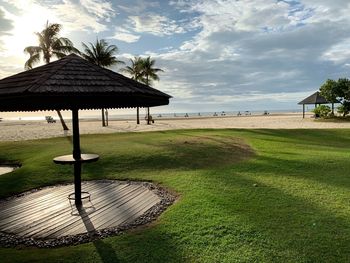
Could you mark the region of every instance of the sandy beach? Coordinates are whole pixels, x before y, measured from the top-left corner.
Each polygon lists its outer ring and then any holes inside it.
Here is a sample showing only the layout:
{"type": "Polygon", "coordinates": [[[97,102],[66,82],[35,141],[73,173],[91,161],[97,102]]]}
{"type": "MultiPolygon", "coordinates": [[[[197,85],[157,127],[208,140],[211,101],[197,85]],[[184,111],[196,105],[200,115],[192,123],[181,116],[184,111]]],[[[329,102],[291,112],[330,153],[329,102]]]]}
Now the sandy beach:
{"type": "MultiPolygon", "coordinates": [[[[186,118],[158,119],[151,125],[147,125],[144,120],[141,120],[141,124],[137,125],[135,120],[126,120],[110,121],[108,127],[102,127],[100,121],[94,121],[80,120],[80,130],[81,134],[94,134],[105,133],[128,132],[136,132],[155,131],[179,129],[195,129],[206,128],[213,129],[226,128],[249,129],[317,129],[340,128],[350,128],[350,122],[332,122],[316,121],[308,114],[304,120],[300,113],[291,113],[289,114],[273,114],[265,116],[261,115],[241,116],[208,117],[186,118]]],[[[49,124],[45,121],[2,121],[0,124],[0,141],[13,141],[28,140],[63,136],[70,135],[72,130],[65,134],[62,130],[60,122],[49,124]]],[[[67,121],[68,126],[71,130],[71,122],[67,121]]]]}

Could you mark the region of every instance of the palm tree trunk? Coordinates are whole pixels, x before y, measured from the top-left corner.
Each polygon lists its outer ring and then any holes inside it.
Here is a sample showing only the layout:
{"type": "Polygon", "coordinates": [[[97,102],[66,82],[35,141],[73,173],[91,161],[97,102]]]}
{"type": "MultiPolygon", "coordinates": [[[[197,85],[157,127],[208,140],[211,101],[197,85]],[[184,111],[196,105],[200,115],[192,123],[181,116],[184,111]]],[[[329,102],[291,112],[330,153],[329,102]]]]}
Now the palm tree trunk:
{"type": "Polygon", "coordinates": [[[105,121],[104,109],[103,108],[101,109],[102,113],[102,126],[105,127],[106,126],[105,121]]]}
{"type": "Polygon", "coordinates": [[[139,107],[137,107],[137,124],[140,124],[139,113],[139,107]]]}
{"type": "Polygon", "coordinates": [[[69,129],[66,124],[61,114],[60,110],[56,110],[56,111],[58,115],[64,131],[68,131],[69,129]]]}

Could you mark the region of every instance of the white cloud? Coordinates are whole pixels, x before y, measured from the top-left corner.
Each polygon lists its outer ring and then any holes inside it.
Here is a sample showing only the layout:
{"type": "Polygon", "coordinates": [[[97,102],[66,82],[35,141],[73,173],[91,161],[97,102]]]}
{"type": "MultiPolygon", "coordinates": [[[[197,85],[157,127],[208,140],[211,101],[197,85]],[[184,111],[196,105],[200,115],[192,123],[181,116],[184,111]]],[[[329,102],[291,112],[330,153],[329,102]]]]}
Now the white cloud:
{"type": "Polygon", "coordinates": [[[31,0],[4,0],[17,9],[18,15],[22,16],[29,12],[36,10],[36,17],[31,21],[34,22],[37,20],[44,21],[48,20],[56,23],[60,23],[64,25],[67,31],[78,31],[83,30],[87,31],[91,30],[96,33],[107,30],[105,23],[111,20],[110,19],[116,15],[116,13],[110,2],[103,0],[81,0],[77,1],[69,0],[45,1],[31,0]]]}
{"type": "Polygon", "coordinates": [[[109,19],[115,15],[115,11],[113,8],[111,3],[106,1],[100,0],[80,0],[80,5],[84,7],[90,14],[94,15],[100,19],[104,19],[108,20],[109,19]]]}
{"type": "Polygon", "coordinates": [[[323,53],[322,57],[324,60],[328,60],[333,62],[339,64],[345,63],[350,60],[350,48],[349,50],[350,44],[350,38],[348,38],[343,41],[332,46],[326,51],[323,53]]]}
{"type": "Polygon", "coordinates": [[[129,20],[132,25],[134,31],[141,33],[147,33],[159,36],[170,35],[177,33],[184,33],[185,31],[183,27],[179,26],[175,20],[172,20],[164,16],[157,14],[147,14],[140,16],[129,16],[129,20]]]}
{"type": "MultiPolygon", "coordinates": [[[[328,1],[321,1],[322,5],[318,6],[315,0],[312,6],[310,1],[294,2],[265,0],[245,1],[202,0],[198,1],[178,1],[173,3],[183,14],[195,15],[194,19],[202,30],[190,40],[186,40],[177,48],[157,54],[150,52],[159,64],[160,68],[168,69],[161,78],[161,83],[165,80],[167,84],[160,86],[171,93],[169,86],[172,82],[179,83],[186,83],[179,94],[187,94],[183,101],[198,100],[206,104],[212,103],[221,104],[245,100],[253,106],[256,100],[261,102],[260,106],[278,101],[293,105],[293,101],[296,103],[309,92],[317,89],[328,78],[336,78],[346,74],[346,68],[342,63],[349,62],[350,54],[346,49],[350,43],[347,39],[350,34],[348,27],[348,17],[343,16],[344,11],[339,12],[337,8],[338,1],[333,5],[328,1]],[[340,65],[334,67],[329,64],[325,64],[325,60],[336,62],[340,65]],[[321,19],[324,14],[332,18],[331,22],[321,19]]],[[[343,1],[344,7],[349,5],[343,1]]]]}
{"type": "MultiPolygon", "coordinates": [[[[165,70],[160,76],[160,82],[154,82],[156,87],[174,96],[172,104],[186,109],[210,106],[212,110],[220,104],[232,109],[246,103],[247,107],[260,107],[267,110],[273,104],[283,107],[284,103],[297,107],[296,103],[311,92],[316,90],[327,78],[347,77],[350,61],[350,52],[348,51],[350,31],[350,2],[346,0],[302,0],[298,1],[254,0],[248,1],[210,0],[190,0],[172,1],[169,9],[161,10],[166,4],[141,0],[125,1],[119,6],[106,1],[88,0],[81,0],[84,5],[77,4],[78,0],[58,0],[49,7],[34,1],[17,1],[17,7],[23,11],[22,16],[31,13],[26,3],[42,7],[40,14],[50,14],[50,21],[62,23],[69,34],[74,30],[74,36],[83,30],[87,32],[102,32],[126,43],[133,43],[134,50],[121,50],[131,54],[122,54],[126,58],[132,58],[134,54],[150,55],[158,61],[156,66],[165,70]],[[122,16],[116,16],[115,8],[123,12],[122,16]],[[109,19],[114,23],[112,28],[107,27],[109,19]],[[121,21],[123,28],[115,27],[121,21]],[[153,42],[145,43],[146,38],[153,42]],[[147,52],[140,51],[150,47],[147,52]]],[[[33,17],[32,21],[40,21],[40,27],[45,23],[47,17],[33,17]]],[[[40,31],[32,26],[31,30],[23,28],[22,32],[40,31]]],[[[30,24],[28,16],[21,21],[23,25],[30,24]]],[[[11,70],[2,68],[3,74],[11,70]]],[[[62,35],[70,37],[65,31],[62,35]]],[[[17,22],[13,25],[18,28],[17,22]]]]}
{"type": "Polygon", "coordinates": [[[289,4],[283,1],[267,0],[243,1],[228,1],[216,0],[212,1],[205,0],[187,1],[172,2],[173,5],[179,8],[184,12],[200,13],[200,22],[205,30],[209,30],[211,32],[219,30],[235,30],[250,31],[273,30],[285,29],[295,23],[298,19],[296,14],[290,14],[291,8],[289,4]]]}
{"type": "Polygon", "coordinates": [[[110,5],[105,2],[100,6],[98,6],[98,1],[94,0],[81,0],[81,3],[76,3],[70,0],[63,0],[61,3],[50,6],[58,18],[60,23],[64,24],[67,31],[92,31],[96,33],[102,32],[108,29],[105,23],[114,15],[113,10],[110,5]],[[85,7],[81,4],[84,3],[88,6],[85,7]]]}
{"type": "Polygon", "coordinates": [[[115,35],[109,38],[111,38],[125,42],[130,43],[132,43],[136,42],[140,39],[140,35],[138,35],[134,34],[129,31],[125,29],[117,29],[114,34],[115,35]]]}
{"type": "Polygon", "coordinates": [[[140,14],[148,9],[153,8],[159,7],[159,2],[153,2],[146,0],[137,0],[136,3],[128,6],[126,5],[118,5],[118,8],[125,12],[132,14],[140,14]]]}

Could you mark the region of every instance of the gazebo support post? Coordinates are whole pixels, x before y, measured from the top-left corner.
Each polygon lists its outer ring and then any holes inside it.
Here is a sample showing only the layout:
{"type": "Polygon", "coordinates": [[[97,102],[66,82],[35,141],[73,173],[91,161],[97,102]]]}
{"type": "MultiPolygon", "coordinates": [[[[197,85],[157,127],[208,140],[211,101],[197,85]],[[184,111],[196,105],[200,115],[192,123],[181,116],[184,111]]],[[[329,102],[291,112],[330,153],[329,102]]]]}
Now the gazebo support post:
{"type": "Polygon", "coordinates": [[[139,111],[139,107],[137,107],[137,124],[140,124],[139,111]]]}
{"type": "Polygon", "coordinates": [[[80,143],[79,124],[78,109],[72,109],[72,115],[73,137],[73,157],[75,161],[74,164],[74,174],[75,196],[75,202],[76,206],[80,206],[82,205],[81,196],[81,154],[80,143]]]}
{"type": "Polygon", "coordinates": [[[147,125],[148,125],[152,124],[150,122],[150,109],[151,108],[147,107],[147,125]]]}
{"type": "Polygon", "coordinates": [[[305,104],[303,104],[303,120],[305,117],[305,104]]]}
{"type": "Polygon", "coordinates": [[[332,101],[332,115],[334,115],[334,103],[332,101]]]}

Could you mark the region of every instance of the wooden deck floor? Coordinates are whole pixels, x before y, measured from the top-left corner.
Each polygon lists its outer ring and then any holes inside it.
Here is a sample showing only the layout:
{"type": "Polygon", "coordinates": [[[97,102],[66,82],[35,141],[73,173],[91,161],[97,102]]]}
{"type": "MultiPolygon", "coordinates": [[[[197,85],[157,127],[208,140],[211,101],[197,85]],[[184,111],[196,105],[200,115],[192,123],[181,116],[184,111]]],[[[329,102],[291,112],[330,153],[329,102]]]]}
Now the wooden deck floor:
{"type": "Polygon", "coordinates": [[[115,227],[134,220],[160,201],[159,197],[142,185],[129,184],[122,182],[110,182],[86,182],[82,184],[82,191],[88,191],[91,195],[91,202],[87,199],[83,201],[83,208],[78,211],[75,206],[73,201],[70,202],[67,197],[70,193],[74,192],[74,185],[68,185],[51,188],[47,188],[31,194],[18,198],[0,203],[0,231],[26,237],[45,239],[57,238],[59,237],[84,233],[111,227],[115,227]]]}

